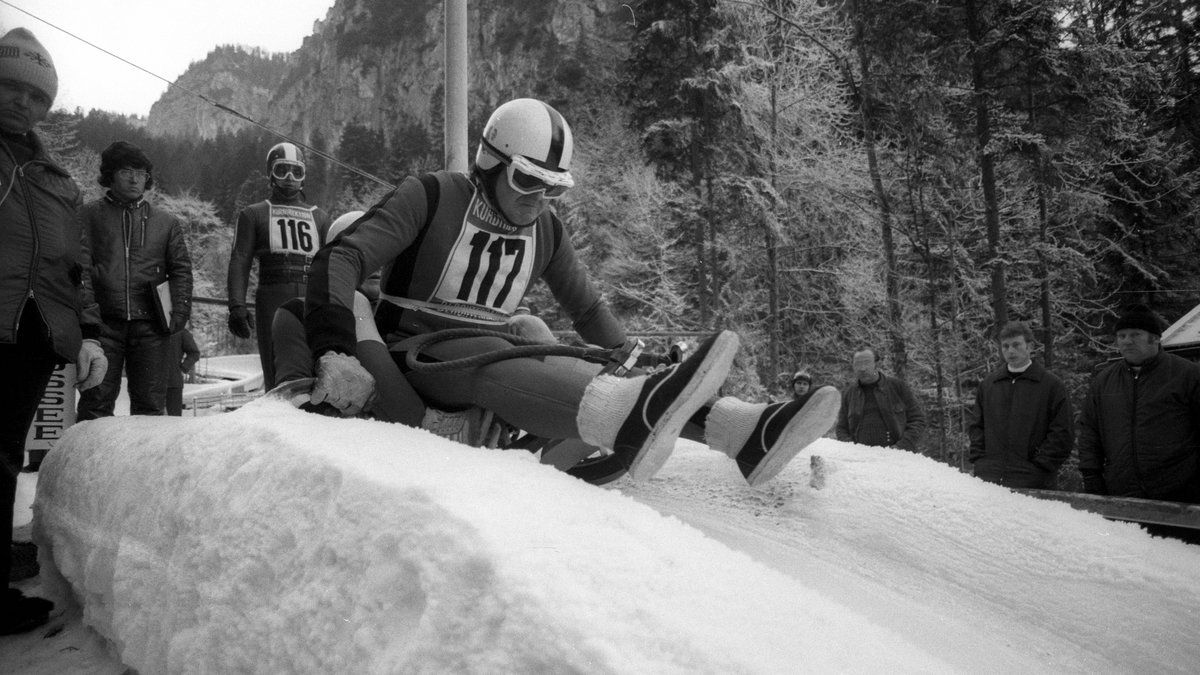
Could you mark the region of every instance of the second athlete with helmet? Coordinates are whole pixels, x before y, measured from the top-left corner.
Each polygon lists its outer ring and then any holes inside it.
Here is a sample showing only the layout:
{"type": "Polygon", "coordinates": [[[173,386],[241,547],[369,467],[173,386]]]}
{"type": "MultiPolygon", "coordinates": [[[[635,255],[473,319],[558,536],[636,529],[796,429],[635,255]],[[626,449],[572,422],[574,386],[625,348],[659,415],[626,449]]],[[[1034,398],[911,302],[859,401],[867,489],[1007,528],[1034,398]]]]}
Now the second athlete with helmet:
{"type": "MultiPolygon", "coordinates": [[[[767,405],[718,396],[739,344],[737,334],[724,330],[701,344],[692,356],[672,367],[631,378],[599,373],[602,366],[567,357],[515,358],[448,372],[408,371],[402,343],[410,337],[449,328],[471,327],[505,331],[532,283],[543,280],[585,341],[604,347],[622,346],[627,335],[577,260],[569,235],[550,205],[575,184],[570,169],[573,151],[572,129],[555,109],[536,99],[517,99],[499,106],[486,124],[470,174],[443,171],[407,179],[312,260],[305,310],[306,337],[316,364],[312,401],[329,403],[351,415],[370,405],[376,383],[355,356],[354,290],[373,270],[383,270],[376,324],[412,387],[430,405],[449,410],[478,406],[539,437],[579,439],[614,452],[636,481],[647,479],[664,464],[688,420],[702,424],[708,446],[733,458],[749,484],[757,485],[776,475],[794,455],[833,426],[841,398],[835,388],[822,386],[805,399],[767,405]]],[[[422,350],[422,358],[450,361],[511,347],[503,337],[475,336],[438,341],[422,350]]]]}
{"type": "Polygon", "coordinates": [[[272,147],[267,154],[266,166],[272,193],[268,199],[245,207],[239,214],[228,269],[227,287],[229,311],[228,324],[230,332],[243,339],[251,336],[250,313],[245,303],[252,264],[257,259],[259,266],[255,305],[254,324],[266,388],[270,389],[275,383],[271,325],[276,309],[289,299],[304,295],[309,266],[315,253],[325,242],[331,218],[319,207],[305,203],[303,191],[306,169],[303,152],[295,145],[284,141],[272,147]]]}

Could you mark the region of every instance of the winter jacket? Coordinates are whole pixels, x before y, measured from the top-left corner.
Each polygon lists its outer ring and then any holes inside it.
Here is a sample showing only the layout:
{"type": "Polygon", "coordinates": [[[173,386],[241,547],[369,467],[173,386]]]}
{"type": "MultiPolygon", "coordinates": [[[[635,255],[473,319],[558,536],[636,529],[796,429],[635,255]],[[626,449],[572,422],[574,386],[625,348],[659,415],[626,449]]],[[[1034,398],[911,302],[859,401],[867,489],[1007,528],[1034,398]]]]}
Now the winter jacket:
{"type": "Polygon", "coordinates": [[[990,374],[980,382],[968,429],[970,441],[969,460],[974,463],[974,474],[983,480],[1011,487],[1026,488],[1054,487],[1051,483],[1072,449],[1073,416],[1066,388],[1061,379],[1034,361],[1023,373],[1010,373],[1006,365],[990,374]]]}
{"type": "Polygon", "coordinates": [[[390,345],[414,335],[447,328],[470,327],[503,330],[532,283],[544,280],[560,306],[573,320],[575,330],[590,343],[610,347],[624,342],[624,331],[590,281],[560,220],[548,209],[529,226],[518,227],[508,222],[489,202],[469,176],[451,171],[408,178],[369,212],[367,218],[342,235],[337,246],[323,248],[315,257],[309,279],[305,320],[308,342],[316,357],[329,349],[353,355],[356,343],[353,310],[353,292],[373,270],[384,268],[376,324],[390,345]]]}
{"type": "MultiPolygon", "coordinates": [[[[903,381],[880,372],[875,392],[879,410],[891,438],[897,439],[891,446],[914,452],[926,425],[924,412],[908,385],[903,381]]],[[[858,442],[858,432],[864,410],[864,390],[856,380],[843,389],[841,407],[836,428],[836,435],[839,440],[858,442]]]]}
{"type": "Polygon", "coordinates": [[[1079,467],[1089,491],[1105,494],[1156,499],[1176,499],[1175,494],[1196,482],[1200,468],[1200,366],[1181,357],[1161,352],[1144,363],[1137,373],[1123,359],[1107,366],[1093,378],[1081,412],[1078,428],[1079,467]]]}
{"type": "Polygon", "coordinates": [[[193,281],[191,260],[178,219],[153,206],[143,198],[129,203],[120,203],[109,194],[83,206],[78,215],[91,243],[92,285],[104,320],[157,320],[158,316],[153,297],[153,287],[168,280],[172,305],[172,323],[181,328],[190,316],[193,281]]]}
{"type": "Polygon", "coordinates": [[[48,331],[52,350],[64,361],[73,362],[78,358],[82,338],[99,338],[100,317],[90,286],[88,241],[74,214],[81,201],[79,188],[66,171],[52,163],[35,134],[29,133],[33,146],[33,160],[18,164],[8,140],[0,137],[0,343],[10,344],[16,341],[18,325],[27,301],[34,300],[48,331]]]}

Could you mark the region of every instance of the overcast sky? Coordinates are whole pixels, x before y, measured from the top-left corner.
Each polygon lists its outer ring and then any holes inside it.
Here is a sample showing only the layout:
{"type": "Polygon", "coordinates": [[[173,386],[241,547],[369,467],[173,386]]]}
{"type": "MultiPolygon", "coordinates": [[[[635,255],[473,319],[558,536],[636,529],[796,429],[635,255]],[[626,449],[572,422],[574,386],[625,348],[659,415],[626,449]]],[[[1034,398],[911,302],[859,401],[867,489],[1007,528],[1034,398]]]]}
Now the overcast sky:
{"type": "Polygon", "coordinates": [[[0,0],[0,32],[23,26],[31,30],[49,51],[59,74],[59,92],[53,107],[71,110],[80,107],[86,111],[95,108],[128,114],[146,115],[152,105],[173,81],[193,62],[201,60],[217,45],[236,44],[259,47],[272,52],[289,52],[298,48],[304,38],[312,33],[314,21],[324,19],[334,0],[89,0],[0,0]],[[129,65],[102,50],[135,64],[129,65]]]}

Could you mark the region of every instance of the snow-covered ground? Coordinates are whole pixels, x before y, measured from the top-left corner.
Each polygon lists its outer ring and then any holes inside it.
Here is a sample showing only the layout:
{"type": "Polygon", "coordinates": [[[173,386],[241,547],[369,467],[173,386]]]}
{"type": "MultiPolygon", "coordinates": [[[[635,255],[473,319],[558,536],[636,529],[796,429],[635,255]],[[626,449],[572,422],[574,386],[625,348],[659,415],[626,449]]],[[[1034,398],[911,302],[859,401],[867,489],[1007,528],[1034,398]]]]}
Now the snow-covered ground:
{"type": "MultiPolygon", "coordinates": [[[[659,474],[645,485],[623,480],[603,489],[578,482],[519,453],[469,449],[400,425],[316,417],[275,402],[260,402],[233,413],[197,418],[113,418],[75,426],[49,456],[38,479],[35,534],[54,562],[22,588],[55,597],[59,612],[48,629],[0,639],[0,662],[12,673],[121,673],[127,664],[142,673],[520,672],[635,673],[949,672],[1192,673],[1200,661],[1200,547],[1149,537],[1140,528],[1008,492],[916,455],[822,439],[766,487],[748,488],[727,457],[684,441],[659,474]],[[814,476],[810,457],[819,456],[824,469],[814,476]]],[[[34,480],[24,474],[21,499],[31,499],[34,480]]]]}

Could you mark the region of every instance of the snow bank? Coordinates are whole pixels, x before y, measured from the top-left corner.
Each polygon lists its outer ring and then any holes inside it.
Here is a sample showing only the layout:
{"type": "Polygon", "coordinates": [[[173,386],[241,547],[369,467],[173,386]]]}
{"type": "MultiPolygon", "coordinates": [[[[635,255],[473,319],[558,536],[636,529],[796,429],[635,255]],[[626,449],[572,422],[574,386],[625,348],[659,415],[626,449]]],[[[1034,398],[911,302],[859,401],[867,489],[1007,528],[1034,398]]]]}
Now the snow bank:
{"type": "Polygon", "coordinates": [[[774,481],[750,491],[729,480],[731,469],[716,453],[682,444],[652,482],[622,486],[622,492],[664,514],[672,514],[732,548],[749,552],[756,560],[789,575],[833,601],[896,633],[964,673],[1166,673],[1195,674],[1200,660],[1197,621],[1200,614],[1200,546],[1153,537],[1135,524],[1110,521],[1059,502],[1038,500],[971,477],[934,460],[910,453],[822,439],[809,448],[774,481]],[[823,458],[824,488],[812,489],[811,455],[823,458]]]}
{"type": "Polygon", "coordinates": [[[400,425],[320,418],[275,402],[259,402],[227,415],[203,418],[112,418],[74,425],[42,465],[35,507],[34,535],[59,598],[73,597],[83,608],[84,620],[112,642],[122,661],[142,673],[370,673],[419,672],[738,673],[814,671],[942,672],[950,669],[930,653],[788,577],[618,493],[578,482],[521,454],[472,450],[400,425]]]}

